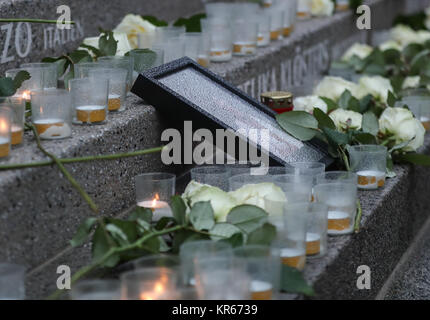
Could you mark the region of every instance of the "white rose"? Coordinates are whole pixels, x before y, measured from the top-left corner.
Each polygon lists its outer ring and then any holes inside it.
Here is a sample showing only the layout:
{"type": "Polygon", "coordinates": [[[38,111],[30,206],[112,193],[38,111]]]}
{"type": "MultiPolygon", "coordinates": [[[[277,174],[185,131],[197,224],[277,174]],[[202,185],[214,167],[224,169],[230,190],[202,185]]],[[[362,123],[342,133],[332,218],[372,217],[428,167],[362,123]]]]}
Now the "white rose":
{"type": "Polygon", "coordinates": [[[346,131],[349,129],[357,130],[361,129],[362,123],[362,116],[360,113],[349,110],[341,109],[337,109],[335,110],[329,114],[329,116],[333,121],[339,131],[346,131]]]}
{"type": "Polygon", "coordinates": [[[312,95],[310,96],[306,96],[295,98],[294,99],[293,106],[294,104],[294,110],[299,111],[305,111],[312,114],[314,109],[314,108],[318,108],[322,110],[322,111],[326,113],[327,111],[327,105],[322,99],[317,96],[312,95]]]}
{"type": "MultiPolygon", "coordinates": [[[[121,33],[115,32],[113,34],[114,39],[118,41],[117,44],[117,50],[116,55],[118,56],[122,56],[126,53],[132,49],[125,33],[121,33]]],[[[83,40],[83,44],[87,45],[92,46],[98,49],[98,44],[100,36],[96,37],[92,37],[86,38],[83,40]]],[[[80,48],[78,49],[85,50],[89,51],[84,48],[80,48]]],[[[88,52],[92,55],[91,51],[88,52]]]]}
{"type": "Polygon", "coordinates": [[[226,221],[226,218],[231,209],[237,205],[235,199],[226,192],[216,187],[208,185],[198,183],[194,181],[191,181],[186,188],[182,196],[186,203],[192,206],[196,203],[202,201],[210,201],[212,207],[214,212],[215,220],[218,222],[222,222],[226,221]]]}
{"type": "Polygon", "coordinates": [[[425,30],[420,30],[416,32],[417,37],[417,41],[413,41],[416,42],[421,43],[425,43],[426,41],[430,39],[430,32],[425,30]]]}
{"type": "Polygon", "coordinates": [[[270,200],[282,202],[286,202],[286,197],[284,193],[281,188],[272,183],[261,183],[257,184],[251,184],[245,185],[238,189],[234,191],[228,193],[235,199],[237,203],[242,204],[249,204],[257,206],[267,211],[265,205],[265,199],[270,200]]]}
{"type": "Polygon", "coordinates": [[[373,49],[374,48],[366,44],[356,43],[354,43],[344,54],[341,59],[343,61],[347,61],[351,59],[354,55],[357,56],[362,59],[366,58],[366,57],[372,53],[373,49]]]}
{"type": "Polygon", "coordinates": [[[420,76],[408,76],[410,77],[406,77],[402,85],[402,89],[414,88],[418,88],[420,84],[420,76]]]}
{"type": "Polygon", "coordinates": [[[334,8],[334,4],[332,0],[312,0],[311,3],[311,14],[314,16],[330,16],[333,14],[334,8]]]}
{"type": "Polygon", "coordinates": [[[400,51],[404,48],[397,42],[393,40],[387,40],[379,45],[379,49],[382,51],[384,51],[390,49],[394,49],[400,51]]]}
{"type": "Polygon", "coordinates": [[[430,30],[430,17],[428,14],[427,16],[424,23],[425,23],[425,27],[430,30]]]}
{"type": "Polygon", "coordinates": [[[335,101],[339,101],[338,100],[345,90],[349,90],[354,96],[358,88],[357,84],[346,80],[340,77],[326,76],[317,86],[314,90],[314,95],[325,97],[329,98],[335,101]]]}
{"type": "Polygon", "coordinates": [[[425,130],[420,121],[415,118],[410,110],[403,108],[386,108],[380,117],[379,124],[381,133],[386,134],[393,134],[396,145],[405,142],[412,140],[407,146],[402,149],[404,151],[415,151],[423,145],[425,130]]]}
{"type": "Polygon", "coordinates": [[[156,27],[149,22],[145,20],[139,15],[127,14],[123,19],[119,25],[113,30],[116,32],[121,32],[126,33],[129,41],[133,49],[138,48],[138,33],[146,33],[149,35],[155,34],[156,27]]]}
{"type": "Polygon", "coordinates": [[[391,29],[391,39],[394,40],[403,46],[405,46],[409,44],[417,41],[417,34],[413,29],[408,26],[402,25],[400,24],[391,29]]]}
{"type": "Polygon", "coordinates": [[[359,87],[357,91],[356,91],[358,99],[368,94],[370,94],[382,102],[386,103],[387,101],[389,91],[394,92],[389,79],[379,76],[364,76],[359,79],[359,87]]]}

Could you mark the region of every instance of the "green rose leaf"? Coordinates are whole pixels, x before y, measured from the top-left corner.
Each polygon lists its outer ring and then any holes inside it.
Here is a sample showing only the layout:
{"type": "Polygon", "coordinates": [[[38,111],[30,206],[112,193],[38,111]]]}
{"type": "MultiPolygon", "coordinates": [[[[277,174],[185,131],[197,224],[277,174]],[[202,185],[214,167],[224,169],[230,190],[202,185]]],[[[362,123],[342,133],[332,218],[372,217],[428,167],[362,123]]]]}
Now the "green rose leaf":
{"type": "Polygon", "coordinates": [[[173,238],[172,247],[172,252],[174,253],[178,253],[181,245],[186,242],[190,241],[207,240],[209,239],[209,236],[194,232],[195,231],[185,230],[180,230],[175,233],[175,234],[173,238]]]}
{"type": "MultiPolygon", "coordinates": [[[[111,218],[107,218],[107,223],[113,225],[121,230],[128,240],[128,242],[134,242],[138,237],[138,233],[137,228],[136,221],[131,221],[116,219],[111,218]]],[[[141,221],[145,223],[147,223],[146,221],[138,219],[137,222],[141,221]]]]}
{"type": "Polygon", "coordinates": [[[69,58],[73,61],[74,64],[81,62],[92,62],[93,60],[88,51],[84,50],[76,50],[69,54],[69,58]]]}
{"type": "Polygon", "coordinates": [[[71,246],[76,247],[82,245],[87,239],[91,230],[91,229],[97,221],[97,218],[91,217],[85,220],[79,227],[75,235],[70,242],[71,246]]]}
{"type": "Polygon", "coordinates": [[[313,110],[313,114],[316,119],[317,119],[318,123],[318,127],[321,129],[325,127],[331,128],[332,129],[336,129],[336,127],[332,119],[324,112],[318,108],[316,108],[313,110]]]}
{"type": "Polygon", "coordinates": [[[147,222],[147,223],[151,223],[153,217],[153,213],[151,209],[147,208],[140,207],[136,207],[133,212],[132,212],[128,218],[128,220],[133,221],[140,219],[147,222]]]}
{"type": "MultiPolygon", "coordinates": [[[[115,56],[115,55],[117,51],[117,45],[118,41],[114,39],[113,32],[111,31],[107,31],[101,30],[102,34],[99,39],[98,43],[100,56],[115,56]]],[[[88,55],[88,53],[86,50],[85,53],[86,51],[88,55]]]]}
{"type": "Polygon", "coordinates": [[[168,23],[166,21],[160,20],[157,17],[149,15],[144,15],[146,16],[142,16],[143,19],[149,22],[155,26],[160,27],[168,26],[168,23]]]}
{"type": "Polygon", "coordinates": [[[225,242],[229,244],[234,248],[245,245],[244,244],[244,235],[241,233],[235,233],[229,238],[220,240],[221,242],[225,242]]]}
{"type": "Polygon", "coordinates": [[[329,113],[329,112],[338,108],[338,104],[336,102],[329,98],[323,97],[318,97],[321,99],[326,103],[327,107],[327,113],[329,113]]]}
{"type": "Polygon", "coordinates": [[[176,220],[174,218],[170,217],[162,217],[156,224],[154,228],[157,230],[161,230],[165,228],[166,228],[167,225],[172,224],[176,224],[176,220]]]}
{"type": "Polygon", "coordinates": [[[265,223],[262,227],[255,230],[248,235],[247,244],[251,245],[263,245],[270,246],[275,238],[276,238],[276,227],[271,224],[267,223],[265,223]]]}
{"type": "Polygon", "coordinates": [[[424,50],[424,46],[420,44],[416,43],[411,43],[413,44],[410,44],[404,48],[402,53],[407,62],[409,62],[410,63],[414,57],[422,51],[424,50]]]}
{"type": "Polygon", "coordinates": [[[189,216],[190,221],[194,228],[199,231],[204,230],[210,230],[215,224],[214,213],[210,201],[203,201],[195,203],[191,209],[189,216]]]}
{"type": "Polygon", "coordinates": [[[396,75],[390,78],[390,82],[392,86],[395,93],[399,93],[402,89],[402,86],[405,79],[405,77],[401,75],[396,75]]]}
{"type": "Polygon", "coordinates": [[[11,96],[15,94],[16,90],[12,79],[8,77],[3,77],[5,78],[0,78],[0,96],[11,96]]]}
{"type": "Polygon", "coordinates": [[[419,53],[415,56],[414,57],[410,63],[411,64],[410,75],[419,75],[424,68],[425,67],[430,63],[429,54],[430,54],[430,50],[426,49],[419,53]]]}
{"type": "Polygon", "coordinates": [[[357,112],[360,112],[360,104],[359,100],[352,96],[351,97],[349,100],[347,109],[350,110],[357,112]]]}
{"type": "Polygon", "coordinates": [[[363,73],[374,75],[378,75],[385,76],[386,72],[385,66],[382,64],[371,63],[364,68],[363,73]]]}
{"type": "Polygon", "coordinates": [[[344,109],[348,109],[349,103],[350,100],[352,96],[350,91],[349,90],[345,90],[340,97],[339,100],[338,104],[340,108],[344,109]]]}
{"type": "Polygon", "coordinates": [[[359,132],[355,134],[354,137],[360,144],[377,144],[377,141],[375,136],[370,133],[367,133],[359,132]]]}
{"type": "Polygon", "coordinates": [[[379,130],[379,124],[378,119],[374,113],[370,111],[367,112],[363,114],[362,123],[362,131],[366,133],[370,133],[371,135],[376,136],[379,130]]]}
{"type": "Polygon", "coordinates": [[[324,127],[322,130],[326,137],[330,145],[336,150],[339,146],[346,145],[349,143],[349,138],[347,134],[339,132],[339,131],[324,127]]]}
{"type": "Polygon", "coordinates": [[[113,224],[107,224],[106,227],[106,229],[118,243],[122,246],[129,244],[129,241],[127,235],[117,226],[113,224]]]}
{"type": "Polygon", "coordinates": [[[181,196],[176,195],[172,197],[171,205],[172,213],[173,211],[173,216],[178,224],[183,226],[186,222],[186,206],[181,196]]]}
{"type": "Polygon", "coordinates": [[[395,64],[400,60],[401,56],[401,52],[395,49],[391,48],[384,51],[383,52],[384,59],[387,64],[395,64]]]}
{"type": "Polygon", "coordinates": [[[422,154],[414,153],[405,153],[407,154],[402,154],[397,157],[399,160],[407,162],[412,164],[424,166],[430,166],[430,157],[426,155],[422,154]]]}
{"type": "Polygon", "coordinates": [[[234,235],[240,233],[240,235],[243,231],[236,226],[232,224],[223,222],[224,223],[218,223],[209,231],[211,239],[216,241],[221,240],[226,240],[230,239],[234,235]]]}
{"type": "Polygon", "coordinates": [[[88,49],[97,59],[97,57],[101,57],[102,55],[102,51],[97,48],[93,46],[87,45],[83,43],[79,46],[86,49],[88,49]]]}
{"type": "Polygon", "coordinates": [[[186,30],[186,32],[201,32],[201,25],[200,21],[201,19],[206,18],[206,14],[202,13],[191,16],[192,17],[187,18],[179,18],[174,24],[174,26],[185,26],[186,30]]]}
{"type": "Polygon", "coordinates": [[[19,71],[16,75],[14,79],[13,78],[13,82],[15,90],[15,91],[20,88],[23,82],[30,79],[31,78],[30,74],[26,71],[19,71]]]}
{"type": "MultiPolygon", "coordinates": [[[[150,238],[142,244],[141,248],[152,253],[159,253],[161,244],[159,237],[152,237],[150,238]]],[[[148,235],[150,233],[148,233],[144,235],[148,235]]]]}
{"type": "Polygon", "coordinates": [[[282,265],[281,274],[281,290],[291,293],[296,293],[303,294],[307,296],[312,296],[315,294],[313,289],[306,281],[303,277],[302,273],[298,270],[294,268],[284,265],[282,265]]]}
{"type": "Polygon", "coordinates": [[[304,141],[311,140],[316,134],[318,126],[318,122],[313,116],[306,112],[302,111],[290,111],[277,115],[276,119],[279,125],[288,133],[298,139],[304,141]]]}
{"type": "Polygon", "coordinates": [[[250,205],[240,205],[233,208],[230,212],[227,217],[227,222],[234,225],[248,234],[259,228],[264,225],[267,220],[267,213],[262,209],[256,206],[250,205]]]}
{"type": "Polygon", "coordinates": [[[373,96],[369,94],[359,100],[359,113],[365,113],[371,107],[373,100],[373,96]]]}
{"type": "MultiPolygon", "coordinates": [[[[95,231],[92,241],[92,253],[93,261],[99,261],[112,247],[107,234],[101,225],[98,225],[95,231]]],[[[110,256],[107,260],[102,263],[102,266],[109,267],[113,267],[120,261],[120,257],[116,254],[110,256]]]]}
{"type": "Polygon", "coordinates": [[[396,96],[390,91],[389,90],[387,99],[387,103],[390,107],[394,107],[397,100],[396,96]]]}

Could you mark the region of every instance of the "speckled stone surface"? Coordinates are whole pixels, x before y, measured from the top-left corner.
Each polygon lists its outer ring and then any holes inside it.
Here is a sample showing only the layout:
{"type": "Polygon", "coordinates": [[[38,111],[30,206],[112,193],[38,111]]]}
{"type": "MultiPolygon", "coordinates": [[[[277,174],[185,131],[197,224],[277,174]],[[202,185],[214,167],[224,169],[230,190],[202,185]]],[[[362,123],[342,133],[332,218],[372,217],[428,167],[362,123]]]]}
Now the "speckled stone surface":
{"type": "MultiPolygon", "coordinates": [[[[363,215],[363,229],[358,235],[338,237],[330,240],[328,256],[309,264],[305,274],[314,283],[318,298],[372,298],[393,268],[427,215],[429,202],[423,190],[429,190],[428,172],[420,168],[396,167],[397,178],[389,180],[382,191],[362,193],[363,215]],[[360,291],[355,288],[357,265],[367,264],[374,270],[372,291],[360,291]]],[[[70,265],[73,271],[89,262],[88,247],[71,250],[67,245],[80,222],[91,214],[88,207],[54,166],[13,172],[0,172],[0,261],[11,261],[26,265],[28,269],[27,288],[29,298],[41,298],[54,289],[57,276],[55,270],[60,263],[70,265]]],[[[166,124],[153,107],[144,105],[141,100],[130,95],[127,99],[127,110],[114,116],[107,124],[93,127],[73,126],[73,137],[66,140],[42,142],[48,150],[62,157],[69,157],[130,151],[154,147],[160,144],[160,135],[166,124]]],[[[313,45],[318,40],[330,39],[330,44],[356,38],[350,36],[357,34],[350,12],[335,14],[332,24],[328,19],[314,19],[299,23],[297,30],[289,39],[281,40],[266,48],[259,50],[255,57],[233,59],[230,63],[213,64],[211,69],[237,85],[271,68],[278,68],[283,59],[295,52],[298,44],[302,49],[313,45]]],[[[95,200],[104,215],[118,215],[134,203],[133,177],[137,174],[150,171],[173,170],[182,175],[184,167],[163,167],[158,154],[119,160],[66,165],[70,171],[95,200]]],[[[134,11],[120,3],[135,3],[131,1],[111,1],[106,9],[92,12],[91,1],[79,1],[73,2],[76,8],[87,9],[86,17],[91,17],[90,23],[108,15],[102,22],[108,27],[116,24],[125,12],[134,11]]],[[[26,134],[24,146],[15,148],[8,162],[22,162],[37,161],[44,158],[34,145],[32,135],[26,134]]],[[[405,1],[383,0],[371,0],[372,8],[385,8],[384,19],[379,22],[387,27],[394,15],[402,10],[405,1]]],[[[185,12],[192,13],[197,7],[187,0],[178,5],[178,11],[171,10],[164,16],[154,11],[160,18],[173,19],[185,12]]],[[[20,0],[9,2],[8,10],[16,13],[32,12],[30,2],[41,7],[41,1],[26,1],[27,7],[20,0]]],[[[37,62],[43,56],[34,53],[30,59],[37,62]]],[[[164,0],[158,3],[165,8],[170,1],[164,0]]],[[[430,144],[428,137],[425,146],[430,144]]]]}

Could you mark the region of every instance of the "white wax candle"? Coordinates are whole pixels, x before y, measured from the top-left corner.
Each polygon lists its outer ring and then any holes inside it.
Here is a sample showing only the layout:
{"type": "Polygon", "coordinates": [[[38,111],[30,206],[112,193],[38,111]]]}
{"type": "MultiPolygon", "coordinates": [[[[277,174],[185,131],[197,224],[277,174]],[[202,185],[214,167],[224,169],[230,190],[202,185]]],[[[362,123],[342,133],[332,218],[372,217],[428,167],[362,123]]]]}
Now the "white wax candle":
{"type": "Polygon", "coordinates": [[[211,61],[218,62],[224,62],[230,60],[232,57],[232,53],[230,49],[224,48],[212,48],[210,53],[211,57],[211,61]]]}
{"type": "Polygon", "coordinates": [[[305,255],[305,249],[293,248],[283,248],[281,251],[281,257],[284,258],[288,258],[301,256],[305,255]]]}
{"type": "Polygon", "coordinates": [[[173,217],[173,215],[169,205],[166,201],[162,201],[158,200],[157,201],[151,200],[144,200],[146,201],[141,201],[137,203],[137,206],[152,209],[154,213],[153,217],[155,221],[163,217],[173,217]]]}
{"type": "Polygon", "coordinates": [[[116,99],[120,98],[120,95],[118,94],[111,94],[111,92],[108,96],[108,99],[116,99]]]}
{"type": "Polygon", "coordinates": [[[385,172],[374,170],[363,170],[357,172],[358,178],[358,187],[362,189],[376,189],[378,186],[378,181],[385,178],[385,172]]]}
{"type": "Polygon", "coordinates": [[[310,232],[307,232],[306,237],[306,242],[313,242],[318,241],[322,238],[321,237],[319,234],[310,232]]]}
{"type": "Polygon", "coordinates": [[[273,287],[271,283],[264,281],[256,280],[252,280],[251,283],[251,292],[263,292],[272,290],[273,287]]]}
{"type": "Polygon", "coordinates": [[[329,211],[328,214],[328,218],[329,220],[333,220],[348,219],[350,215],[349,214],[348,212],[338,211],[329,211]]]}

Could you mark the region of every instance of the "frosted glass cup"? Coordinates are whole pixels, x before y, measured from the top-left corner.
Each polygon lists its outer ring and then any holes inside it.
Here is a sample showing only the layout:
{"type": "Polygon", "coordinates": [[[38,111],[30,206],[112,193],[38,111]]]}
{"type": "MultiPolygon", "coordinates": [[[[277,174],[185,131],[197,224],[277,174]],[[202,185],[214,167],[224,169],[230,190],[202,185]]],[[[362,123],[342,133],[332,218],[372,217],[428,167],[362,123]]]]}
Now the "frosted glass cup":
{"type": "Polygon", "coordinates": [[[274,183],[282,189],[286,196],[288,203],[301,202],[307,202],[311,201],[312,196],[313,180],[313,176],[301,175],[288,174],[284,175],[278,175],[274,177],[274,183]]]}
{"type": "Polygon", "coordinates": [[[251,19],[249,20],[235,20],[232,25],[233,27],[233,54],[238,56],[255,55],[256,51],[258,39],[258,24],[255,20],[251,19]]]}
{"type": "Polygon", "coordinates": [[[74,65],[74,78],[85,78],[89,77],[89,71],[97,68],[103,68],[103,66],[101,63],[93,62],[86,62],[82,63],[78,63],[74,65]]]}
{"type": "Polygon", "coordinates": [[[134,61],[132,56],[109,56],[105,57],[100,57],[97,61],[105,67],[112,68],[122,68],[127,70],[127,79],[126,92],[130,91],[134,81],[133,76],[134,61]]]}
{"type": "Polygon", "coordinates": [[[0,300],[25,300],[25,272],[26,268],[20,265],[8,263],[0,263],[0,300]]]}
{"type": "Polygon", "coordinates": [[[302,20],[310,18],[311,14],[311,1],[313,0],[298,0],[297,11],[297,17],[302,20]]]}
{"type": "Polygon", "coordinates": [[[185,43],[185,55],[194,60],[199,64],[204,67],[208,67],[210,64],[210,40],[209,35],[204,33],[198,32],[191,32],[189,33],[185,33],[184,37],[185,43]]]}
{"type": "Polygon", "coordinates": [[[5,76],[14,79],[17,74],[21,71],[27,71],[30,75],[30,79],[26,80],[22,83],[20,88],[17,89],[15,96],[20,97],[25,99],[29,109],[30,107],[31,93],[34,91],[42,90],[44,85],[43,70],[40,68],[31,68],[27,67],[25,70],[21,68],[17,69],[10,69],[5,72],[5,76]]]}
{"type": "Polygon", "coordinates": [[[211,61],[216,62],[225,62],[231,60],[232,56],[232,33],[231,26],[229,20],[218,18],[211,18],[207,19],[200,19],[202,30],[202,32],[210,34],[210,57],[211,61]]]}
{"type": "Polygon", "coordinates": [[[133,261],[133,266],[135,269],[148,268],[160,267],[173,268],[178,268],[180,265],[180,261],[179,257],[175,255],[161,254],[157,254],[153,255],[148,255],[133,261]]]}
{"type": "Polygon", "coordinates": [[[97,79],[104,79],[109,81],[108,98],[108,111],[113,112],[124,111],[125,109],[126,88],[127,76],[127,70],[120,68],[95,68],[89,71],[89,77],[97,79]]]}
{"type": "Polygon", "coordinates": [[[387,149],[385,146],[375,145],[357,145],[349,148],[350,164],[351,170],[357,174],[358,178],[358,187],[361,189],[377,189],[385,185],[387,154],[387,149]]]}
{"type": "Polygon", "coordinates": [[[237,175],[229,178],[229,182],[230,190],[233,191],[238,189],[246,185],[251,184],[269,183],[273,183],[274,181],[274,175],[259,175],[244,174],[240,175],[237,175]]]}
{"type": "Polygon", "coordinates": [[[315,198],[316,202],[326,204],[328,207],[328,234],[333,235],[340,235],[352,233],[356,214],[357,192],[357,184],[339,181],[338,183],[327,183],[319,184],[314,188],[315,192],[315,198]]]}
{"type": "Polygon", "coordinates": [[[271,17],[270,36],[271,41],[275,41],[280,39],[282,38],[283,28],[283,12],[279,7],[275,6],[274,6],[269,9],[267,9],[267,10],[271,17]]]}
{"type": "Polygon", "coordinates": [[[247,273],[251,279],[250,288],[252,300],[271,300],[277,297],[279,291],[280,275],[280,262],[279,257],[280,255],[278,249],[272,248],[268,246],[254,245],[246,245],[234,249],[235,256],[239,264],[244,264],[247,273]]]}
{"type": "Polygon", "coordinates": [[[73,285],[71,289],[70,295],[72,300],[120,300],[121,298],[120,282],[116,280],[103,280],[96,279],[92,280],[87,280],[81,281],[73,285]]]}
{"type": "Polygon", "coordinates": [[[340,183],[338,182],[347,183],[351,183],[357,185],[358,179],[357,174],[353,172],[343,171],[330,171],[317,175],[316,179],[317,183],[317,184],[326,183],[340,183]]]}
{"type": "Polygon", "coordinates": [[[25,111],[25,100],[21,98],[17,97],[0,97],[0,107],[9,107],[11,110],[11,142],[12,145],[18,145],[22,143],[24,131],[25,111]]]}
{"type": "Polygon", "coordinates": [[[128,54],[133,57],[134,63],[134,69],[137,73],[141,73],[149,69],[162,65],[164,61],[164,51],[161,49],[135,49],[128,54]]]}
{"type": "Polygon", "coordinates": [[[159,43],[153,45],[153,49],[159,50],[163,50],[164,54],[164,58],[163,62],[166,63],[176,60],[185,56],[185,40],[181,35],[180,37],[176,37],[168,38],[165,42],[159,43]]]}
{"type": "Polygon", "coordinates": [[[11,137],[12,115],[12,111],[9,106],[5,106],[1,107],[0,105],[0,158],[8,157],[10,153],[11,137]]]}
{"type": "Polygon", "coordinates": [[[159,267],[157,268],[144,268],[131,271],[124,273],[120,276],[121,286],[121,296],[123,300],[166,300],[170,298],[170,293],[174,291],[177,283],[177,271],[163,267],[159,267]]]}
{"type": "Polygon", "coordinates": [[[316,183],[316,176],[321,174],[325,172],[325,164],[320,162],[296,162],[292,163],[289,163],[286,167],[286,172],[289,174],[300,175],[309,176],[314,178],[313,184],[315,185],[316,183]]]}
{"type": "Polygon", "coordinates": [[[230,175],[230,170],[225,166],[219,166],[213,165],[215,166],[199,166],[191,169],[191,179],[203,184],[206,184],[217,187],[225,191],[229,191],[229,181],[228,179],[230,175]]]}
{"type": "Polygon", "coordinates": [[[77,124],[86,124],[93,125],[106,123],[107,118],[108,102],[109,84],[109,80],[105,78],[92,78],[86,78],[72,79],[69,83],[72,100],[73,118],[73,122],[77,124]]]}
{"type": "Polygon", "coordinates": [[[29,63],[21,64],[20,68],[24,69],[29,68],[40,68],[43,75],[43,88],[48,89],[58,88],[57,87],[58,77],[57,64],[55,63],[45,63],[41,62],[43,63],[29,63]]]}
{"type": "Polygon", "coordinates": [[[256,15],[255,15],[250,18],[257,22],[258,26],[258,31],[257,46],[259,47],[263,47],[269,45],[270,41],[271,16],[271,15],[264,10],[259,10],[256,15]]]}
{"type": "MultiPolygon", "coordinates": [[[[193,286],[196,282],[195,276],[196,276],[197,265],[201,260],[206,261],[210,258],[220,258],[229,261],[234,257],[232,247],[228,243],[205,240],[197,241],[186,242],[181,245],[179,254],[181,262],[182,276],[183,284],[187,286],[193,286]]],[[[213,264],[208,264],[204,265],[199,265],[200,270],[207,267],[217,267],[213,264]]]]}
{"type": "Polygon", "coordinates": [[[72,111],[71,96],[69,92],[63,89],[52,89],[48,90],[44,90],[32,92],[31,96],[32,116],[32,121],[41,139],[60,139],[70,137],[72,133],[71,128],[71,117],[72,111]]]}

